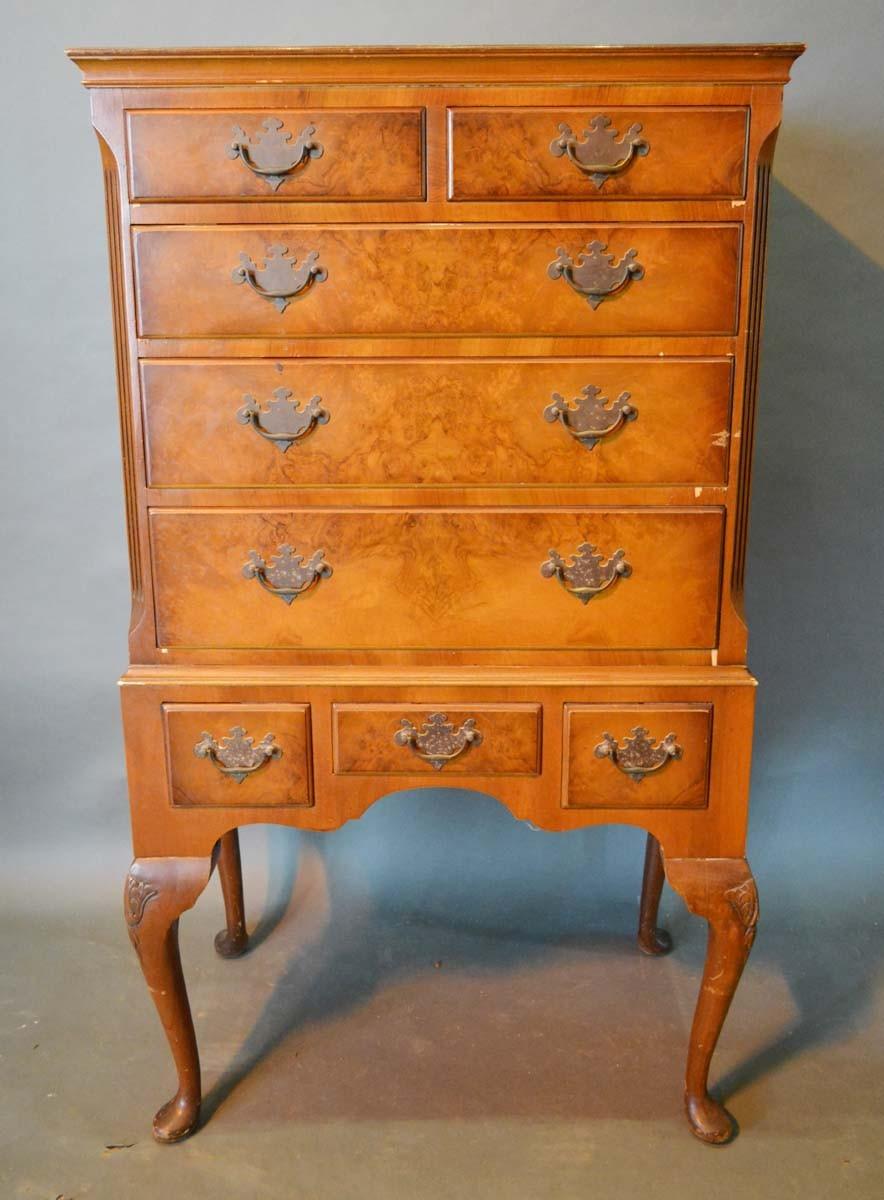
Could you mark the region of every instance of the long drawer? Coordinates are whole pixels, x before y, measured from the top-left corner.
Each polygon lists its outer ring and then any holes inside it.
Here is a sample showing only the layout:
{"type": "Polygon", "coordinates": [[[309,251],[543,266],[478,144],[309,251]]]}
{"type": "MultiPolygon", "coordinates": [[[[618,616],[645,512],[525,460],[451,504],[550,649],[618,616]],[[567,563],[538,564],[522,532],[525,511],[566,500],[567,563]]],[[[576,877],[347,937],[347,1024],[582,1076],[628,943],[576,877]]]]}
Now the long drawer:
{"type": "Polygon", "coordinates": [[[741,226],[698,224],[524,226],[419,228],[319,227],[140,228],[134,232],[138,328],[145,337],[276,335],[472,335],[732,334],[736,329],[741,226]]]}
{"type": "Polygon", "coordinates": [[[446,511],[358,510],[153,510],[150,519],[158,643],[161,647],[382,649],[707,648],[716,644],[723,515],[720,509],[608,509],[586,508],[549,511],[496,509],[446,511]]]}
{"type": "Polygon", "coordinates": [[[141,365],[149,484],[161,487],[207,487],[403,485],[658,483],[711,484],[725,482],[731,389],[731,360],[594,359],[590,360],[269,362],[263,361],[143,361],[141,365]]]}

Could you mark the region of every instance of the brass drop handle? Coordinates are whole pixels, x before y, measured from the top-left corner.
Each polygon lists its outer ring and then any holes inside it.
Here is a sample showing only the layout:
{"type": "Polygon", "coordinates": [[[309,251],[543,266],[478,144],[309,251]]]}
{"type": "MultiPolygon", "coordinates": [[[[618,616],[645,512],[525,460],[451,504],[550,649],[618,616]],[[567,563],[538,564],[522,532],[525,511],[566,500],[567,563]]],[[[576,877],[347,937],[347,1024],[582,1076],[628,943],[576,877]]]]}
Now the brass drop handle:
{"type": "Polygon", "coordinates": [[[277,388],[272,393],[273,399],[268,402],[266,409],[262,409],[254,396],[248,394],[243,397],[244,405],[236,412],[236,419],[241,424],[251,426],[260,436],[273,444],[284,454],[296,442],[303,440],[316,426],[326,424],[330,419],[329,414],[322,406],[320,396],[313,396],[302,409],[299,402],[291,399],[293,393],[287,388],[277,388]]]}
{"type": "Polygon", "coordinates": [[[604,300],[620,293],[634,280],[640,280],[644,275],[644,267],[636,261],[638,250],[628,249],[617,264],[614,260],[614,255],[605,253],[608,245],[599,241],[593,241],[573,259],[563,247],[556,249],[557,258],[548,266],[548,274],[551,279],[563,278],[576,293],[585,298],[594,311],[604,300]]]}
{"type": "Polygon", "coordinates": [[[264,589],[289,605],[297,598],[314,587],[320,580],[332,577],[333,567],[324,560],[325,551],[319,548],[306,561],[302,555],[296,553],[291,545],[283,543],[268,564],[256,550],[249,551],[249,560],[242,569],[242,576],[247,579],[256,579],[264,589]]]}
{"type": "Polygon", "coordinates": [[[606,561],[593,544],[583,542],[568,563],[554,548],[549,550],[547,560],[540,566],[541,575],[546,578],[556,578],[569,594],[574,596],[584,604],[609,588],[621,577],[628,577],[632,572],[632,568],[625,560],[625,550],[619,548],[606,561]]]}
{"type": "Polygon", "coordinates": [[[285,311],[291,301],[328,277],[327,268],[317,265],[319,251],[310,251],[299,268],[297,257],[287,258],[288,247],[278,244],[267,247],[264,266],[259,268],[246,252],[240,254],[240,266],[233,270],[232,279],[235,284],[246,283],[256,294],[272,303],[280,313],[285,311]]]}
{"type": "Polygon", "coordinates": [[[607,758],[622,772],[639,784],[646,776],[661,770],[671,761],[682,759],[684,749],[676,742],[676,733],[669,733],[658,743],[649,734],[648,729],[639,726],[633,728],[630,735],[626,736],[621,745],[610,733],[605,732],[601,743],[595,747],[594,753],[597,758],[607,758]]]}
{"type": "Polygon", "coordinates": [[[599,440],[614,433],[626,423],[637,419],[638,411],[630,402],[630,392],[623,391],[611,404],[601,395],[601,389],[593,385],[588,385],[581,390],[581,396],[569,404],[559,393],[553,393],[552,402],[543,411],[544,420],[551,423],[559,421],[570,435],[588,449],[592,450],[599,440]]]}
{"type": "Polygon", "coordinates": [[[621,140],[617,141],[618,131],[612,128],[612,120],[605,115],[597,115],[590,120],[589,127],[582,132],[584,140],[580,142],[567,122],[558,125],[559,136],[550,143],[549,151],[555,157],[567,157],[581,173],[589,178],[600,189],[608,177],[624,172],[634,158],[646,156],[650,149],[649,143],[639,136],[643,126],[638,123],[631,125],[621,140]]]}
{"type": "Polygon", "coordinates": [[[251,172],[267,182],[272,191],[276,191],[284,180],[299,171],[309,160],[322,157],[324,147],[313,139],[317,128],[312,124],[306,125],[292,142],[292,132],[283,132],[283,122],[274,116],[262,120],[262,134],[250,136],[239,126],[233,126],[233,139],[227,148],[227,156],[232,159],[240,159],[251,172]]]}
{"type": "Polygon", "coordinates": [[[420,730],[407,718],[400,719],[401,728],[394,734],[393,740],[398,746],[408,747],[415,756],[428,763],[437,771],[466,752],[472,746],[481,745],[484,736],[476,727],[476,720],[468,717],[457,730],[444,713],[434,713],[429,715],[420,730]]]}
{"type": "Polygon", "coordinates": [[[275,735],[269,732],[256,746],[252,736],[247,735],[244,727],[236,726],[231,729],[229,734],[218,741],[208,732],[204,731],[199,742],[194,747],[194,756],[209,760],[221,774],[239,783],[260,769],[272,759],[279,759],[282,755],[282,750],[275,742],[275,735]]]}

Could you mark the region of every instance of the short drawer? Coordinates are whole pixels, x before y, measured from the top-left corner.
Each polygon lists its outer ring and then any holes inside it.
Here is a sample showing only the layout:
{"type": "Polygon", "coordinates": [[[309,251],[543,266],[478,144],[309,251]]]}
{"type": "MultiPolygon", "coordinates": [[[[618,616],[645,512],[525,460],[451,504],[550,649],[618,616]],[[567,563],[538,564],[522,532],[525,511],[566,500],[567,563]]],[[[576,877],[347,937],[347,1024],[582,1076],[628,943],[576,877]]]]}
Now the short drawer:
{"type": "Polygon", "coordinates": [[[600,108],[589,109],[461,108],[450,110],[450,196],[456,200],[628,199],[633,198],[734,198],[744,196],[748,116],[746,108],[600,108]]]}
{"type": "Polygon", "coordinates": [[[540,705],[524,703],[475,704],[467,708],[456,705],[341,704],[333,705],[333,764],[336,775],[439,775],[441,784],[450,775],[537,775],[540,771],[540,705]]]}
{"type": "Polygon", "coordinates": [[[415,485],[713,484],[726,482],[732,375],[730,360],[592,359],[579,360],[439,361],[285,361],[141,361],[149,485],[157,487],[241,487],[415,485]]]}
{"type": "Polygon", "coordinates": [[[307,704],[235,705],[164,704],[163,711],[171,799],[174,807],[269,807],[306,806],[313,804],[310,741],[310,712],[307,704]]]}
{"type": "Polygon", "coordinates": [[[214,199],[281,200],[411,200],[423,198],[423,114],[421,109],[359,111],[345,110],[217,110],[205,111],[129,111],[128,124],[131,198],[138,200],[209,200],[214,199]]]}
{"type": "Polygon", "coordinates": [[[627,705],[575,704],[565,705],[565,740],[563,786],[563,802],[566,807],[608,809],[699,809],[707,805],[712,719],[711,704],[646,704],[627,705]]]}
{"type": "Polygon", "coordinates": [[[693,224],[523,226],[420,228],[323,227],[140,228],[134,232],[139,333],[146,337],[358,335],[478,335],[732,334],[736,327],[741,228],[738,224],[693,224]]]}
{"type": "Polygon", "coordinates": [[[181,648],[444,649],[711,648],[716,642],[723,516],[720,508],[584,509],[355,510],[153,510],[150,519],[158,645],[181,648]]]}

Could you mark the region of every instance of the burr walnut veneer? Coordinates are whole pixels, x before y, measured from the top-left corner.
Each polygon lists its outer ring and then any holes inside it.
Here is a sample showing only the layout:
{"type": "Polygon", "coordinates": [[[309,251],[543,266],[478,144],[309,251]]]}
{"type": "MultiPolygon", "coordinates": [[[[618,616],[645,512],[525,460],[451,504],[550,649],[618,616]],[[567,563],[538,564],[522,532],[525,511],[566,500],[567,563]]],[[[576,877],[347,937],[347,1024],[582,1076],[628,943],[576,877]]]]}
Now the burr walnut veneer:
{"type": "Polygon", "coordinates": [[[747,671],[742,602],[769,171],[794,46],[721,47],[71,51],[88,84],[104,169],[132,588],[131,665],[121,682],[136,857],[125,884],[125,919],[175,1058],[179,1089],[154,1119],[157,1139],[176,1141],[198,1125],[200,1065],[178,951],[177,925],[218,865],[228,922],[215,944],[228,957],[247,949],[237,827],[255,821],[332,831],[392,790],[442,784],[494,794],[517,818],[550,831],[621,821],[648,833],[638,945],[652,955],[670,947],[655,919],[664,875],[710,928],[707,960],[688,1051],[685,1105],[692,1130],[708,1143],[729,1140],[735,1125],[707,1088],[710,1059],[755,933],[758,896],[745,854],[754,681],[747,671]]]}

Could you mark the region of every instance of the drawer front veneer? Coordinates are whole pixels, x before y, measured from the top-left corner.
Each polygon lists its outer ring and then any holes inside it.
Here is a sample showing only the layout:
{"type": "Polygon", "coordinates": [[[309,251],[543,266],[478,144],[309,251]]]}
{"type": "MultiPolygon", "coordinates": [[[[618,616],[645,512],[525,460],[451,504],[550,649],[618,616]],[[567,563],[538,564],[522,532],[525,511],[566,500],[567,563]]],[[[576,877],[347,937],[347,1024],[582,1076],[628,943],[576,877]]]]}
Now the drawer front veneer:
{"type": "Polygon", "coordinates": [[[668,198],[735,198],[744,195],[747,136],[747,110],[743,108],[644,108],[628,109],[599,106],[587,109],[458,108],[450,111],[450,196],[456,200],[502,200],[668,198]]]}
{"type": "Polygon", "coordinates": [[[351,510],[153,510],[150,520],[159,646],[240,649],[280,648],[377,649],[710,648],[716,643],[723,514],[720,509],[583,509],[553,511],[476,509],[453,511],[351,510]],[[598,547],[598,564],[589,561],[587,545],[598,547]]]}
{"type": "Polygon", "coordinates": [[[565,706],[564,803],[567,807],[649,809],[657,808],[690,809],[706,806],[713,706],[705,704],[646,704],[635,705],[569,704],[565,706]]]}
{"type": "Polygon", "coordinates": [[[131,198],[145,200],[275,199],[280,200],[366,200],[421,199],[423,195],[423,118],[421,109],[363,111],[274,109],[238,111],[133,111],[128,114],[131,198]]]}
{"type": "Polygon", "coordinates": [[[731,390],[730,360],[592,360],[284,362],[141,362],[149,484],[161,487],[268,487],[277,486],[601,484],[712,484],[726,482],[731,390]],[[309,405],[315,396],[322,411],[310,416],[309,405]]]}
{"type": "Polygon", "coordinates": [[[540,773],[540,705],[523,703],[479,703],[470,707],[384,704],[344,704],[333,706],[333,758],[335,774],[402,775],[438,775],[440,785],[451,775],[535,775],[540,773]]]}
{"type": "Polygon", "coordinates": [[[470,228],[242,227],[193,229],[141,228],[134,233],[139,332],[146,337],[341,335],[471,335],[733,334],[736,324],[741,232],[738,224],[699,224],[470,228]],[[589,265],[579,263],[583,252],[590,255],[589,265]]]}
{"type": "Polygon", "coordinates": [[[275,807],[311,805],[312,801],[309,706],[305,704],[215,704],[165,704],[163,708],[171,798],[175,807],[275,807]]]}

